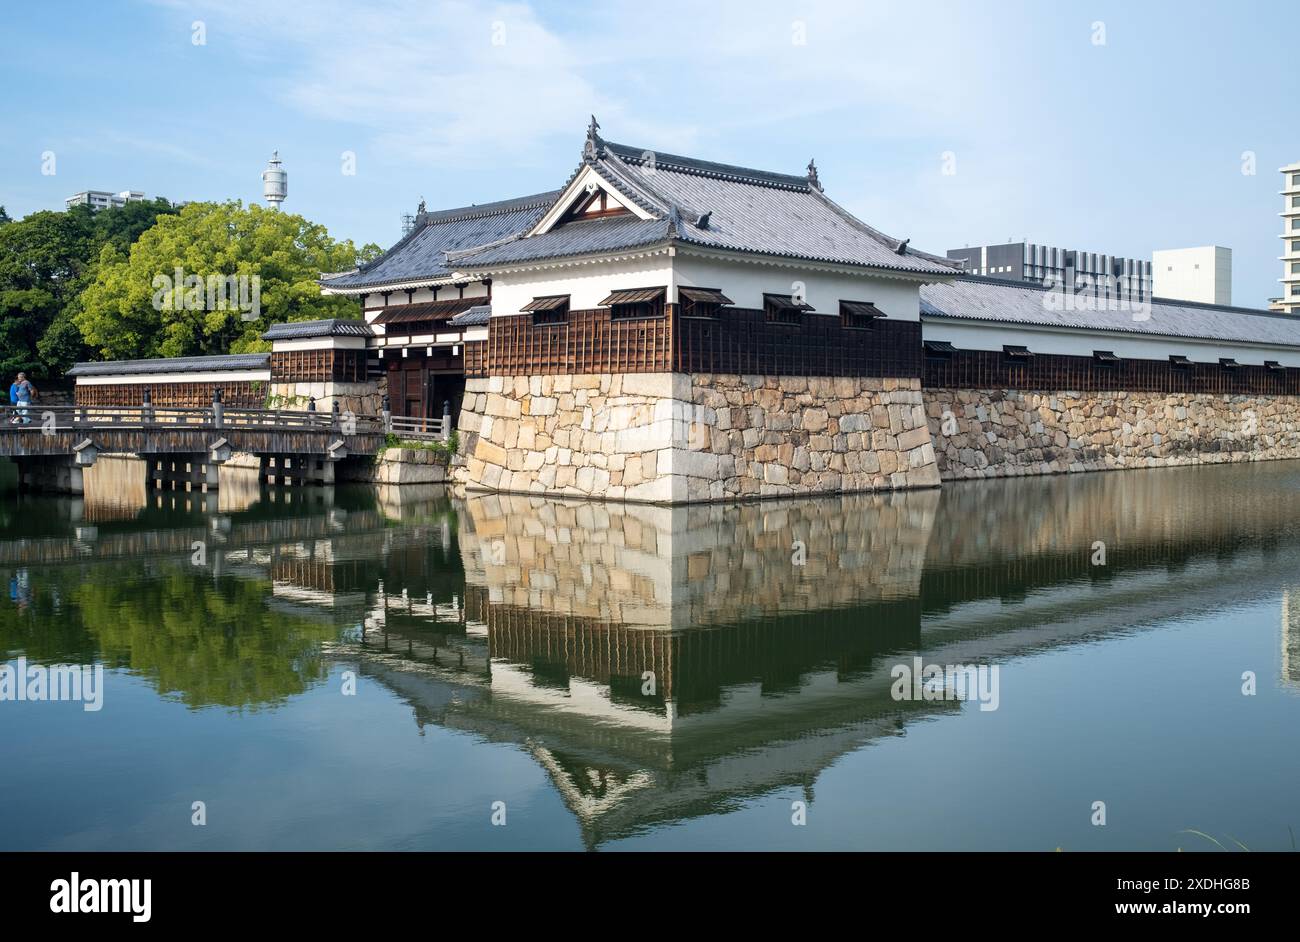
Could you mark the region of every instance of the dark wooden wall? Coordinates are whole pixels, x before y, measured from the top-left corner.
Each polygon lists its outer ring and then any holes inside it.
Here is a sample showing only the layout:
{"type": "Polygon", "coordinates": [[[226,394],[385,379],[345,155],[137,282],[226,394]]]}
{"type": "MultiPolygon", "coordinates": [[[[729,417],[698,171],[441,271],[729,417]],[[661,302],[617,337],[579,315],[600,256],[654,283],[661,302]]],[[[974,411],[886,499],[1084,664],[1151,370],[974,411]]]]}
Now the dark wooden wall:
{"type": "Polygon", "coordinates": [[[264,406],[269,390],[266,381],[233,381],[218,383],[166,383],[132,384],[78,385],[75,391],[75,404],[81,406],[141,406],[144,388],[150,388],[153,405],[161,407],[198,408],[211,406],[213,390],[221,388],[225,405],[236,408],[260,408],[264,406]]]}
{"type": "Polygon", "coordinates": [[[892,377],[920,377],[921,328],[918,322],[878,320],[868,330],[843,327],[838,317],[807,313],[800,325],[769,323],[761,310],[726,307],[716,319],[682,318],[677,305],[667,305],[664,317],[613,321],[607,308],[571,311],[564,323],[536,326],[528,315],[492,319],[485,359],[478,375],[515,375],[632,372],[682,372],[787,375],[892,377]]]}
{"type": "Polygon", "coordinates": [[[364,382],[367,378],[367,350],[324,349],[272,352],[270,362],[272,380],[279,382],[328,382],[364,382]]]}
{"type": "Polygon", "coordinates": [[[1110,366],[1099,365],[1091,356],[1034,354],[1023,366],[1011,365],[1001,351],[958,350],[950,359],[924,356],[923,388],[1014,389],[1086,391],[1129,391],[1133,392],[1256,395],[1300,395],[1300,369],[1271,370],[1261,365],[1243,365],[1230,369],[1218,363],[1193,362],[1189,368],[1176,368],[1166,360],[1124,359],[1110,366]]]}
{"type": "Polygon", "coordinates": [[[671,355],[671,314],[657,318],[611,321],[609,308],[570,311],[566,321],[552,325],[536,326],[529,315],[493,318],[490,324],[487,352],[487,371],[491,375],[579,374],[625,372],[664,372],[673,370],[671,355]]]}

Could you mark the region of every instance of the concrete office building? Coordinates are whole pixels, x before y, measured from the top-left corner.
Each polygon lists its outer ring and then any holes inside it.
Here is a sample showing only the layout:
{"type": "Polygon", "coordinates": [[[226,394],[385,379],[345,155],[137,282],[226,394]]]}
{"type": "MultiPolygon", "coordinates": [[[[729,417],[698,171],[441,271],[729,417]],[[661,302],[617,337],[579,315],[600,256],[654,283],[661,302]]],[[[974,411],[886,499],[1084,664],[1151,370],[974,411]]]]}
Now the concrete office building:
{"type": "Polygon", "coordinates": [[[1232,305],[1232,251],[1219,245],[1181,249],[1155,250],[1152,261],[1154,293],[1156,297],[1220,305],[1232,305]]]}
{"type": "Polygon", "coordinates": [[[962,262],[964,271],[970,274],[1062,288],[1073,293],[1087,294],[1095,297],[1146,301],[1152,297],[1152,269],[1149,261],[1067,249],[1025,242],[948,249],[946,258],[962,262]]]}

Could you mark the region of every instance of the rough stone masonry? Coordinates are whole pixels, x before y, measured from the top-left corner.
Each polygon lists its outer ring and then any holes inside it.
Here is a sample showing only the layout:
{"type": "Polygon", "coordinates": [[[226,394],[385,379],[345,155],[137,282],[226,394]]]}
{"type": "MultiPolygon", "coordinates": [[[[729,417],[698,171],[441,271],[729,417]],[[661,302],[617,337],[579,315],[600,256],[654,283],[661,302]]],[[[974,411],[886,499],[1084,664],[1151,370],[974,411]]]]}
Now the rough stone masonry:
{"type": "Polygon", "coordinates": [[[940,480],[918,379],[807,377],[669,373],[603,373],[599,374],[495,377],[468,380],[459,427],[465,460],[456,477],[472,489],[671,503],[938,486],[940,480]]]}

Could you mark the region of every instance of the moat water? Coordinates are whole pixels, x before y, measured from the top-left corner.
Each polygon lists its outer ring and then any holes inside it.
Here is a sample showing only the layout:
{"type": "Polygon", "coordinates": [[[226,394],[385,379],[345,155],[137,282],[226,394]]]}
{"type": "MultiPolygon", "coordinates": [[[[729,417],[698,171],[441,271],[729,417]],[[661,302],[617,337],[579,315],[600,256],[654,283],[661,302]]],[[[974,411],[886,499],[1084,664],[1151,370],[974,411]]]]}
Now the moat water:
{"type": "Polygon", "coordinates": [[[0,493],[0,656],[10,667],[0,706],[0,849],[838,849],[1291,850],[1300,821],[1300,463],[1282,462],[947,485],[942,491],[670,509],[484,496],[455,499],[439,488],[268,489],[232,477],[215,495],[146,492],[137,468],[103,461],[82,499],[0,493]],[[33,680],[64,664],[85,668],[81,699],[54,700],[33,680]],[[969,688],[900,681],[916,665],[971,670],[969,688]]]}

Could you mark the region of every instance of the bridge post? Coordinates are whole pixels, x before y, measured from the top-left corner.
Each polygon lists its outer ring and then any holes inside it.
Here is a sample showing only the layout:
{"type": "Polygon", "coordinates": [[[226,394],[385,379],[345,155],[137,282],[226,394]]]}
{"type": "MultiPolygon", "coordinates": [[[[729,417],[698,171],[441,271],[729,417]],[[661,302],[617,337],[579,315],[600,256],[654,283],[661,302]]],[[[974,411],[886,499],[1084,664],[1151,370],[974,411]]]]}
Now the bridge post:
{"type": "Polygon", "coordinates": [[[218,429],[222,428],[224,424],[224,416],[223,393],[220,388],[214,388],[211,408],[212,414],[213,426],[218,429]]]}
{"type": "Polygon", "coordinates": [[[450,437],[451,425],[451,405],[449,400],[444,400],[441,431],[441,437],[444,442],[448,441],[450,437]]]}

